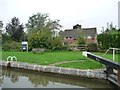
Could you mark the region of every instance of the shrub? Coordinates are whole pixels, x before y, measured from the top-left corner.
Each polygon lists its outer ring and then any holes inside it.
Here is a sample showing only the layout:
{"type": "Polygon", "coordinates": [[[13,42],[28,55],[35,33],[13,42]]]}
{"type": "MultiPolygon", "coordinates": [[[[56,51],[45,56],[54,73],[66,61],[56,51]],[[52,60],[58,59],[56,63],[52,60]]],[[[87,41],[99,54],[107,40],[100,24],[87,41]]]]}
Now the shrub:
{"type": "Polygon", "coordinates": [[[99,49],[104,50],[106,50],[110,48],[110,47],[119,48],[120,46],[120,33],[101,33],[103,34],[99,34],[97,38],[99,46],[99,49]]]}
{"type": "Polygon", "coordinates": [[[22,46],[20,42],[10,41],[5,42],[2,46],[2,50],[7,51],[21,51],[23,49],[21,48],[22,46]]]}
{"type": "Polygon", "coordinates": [[[89,43],[91,44],[87,44],[87,50],[90,52],[94,52],[98,51],[98,48],[96,43],[89,43]]]}
{"type": "Polygon", "coordinates": [[[77,44],[69,44],[68,47],[68,51],[77,51],[78,49],[77,48],[77,44]]]}
{"type": "Polygon", "coordinates": [[[78,46],[83,45],[87,44],[86,43],[84,38],[79,38],[77,44],[78,42],[78,46]]]}
{"type": "Polygon", "coordinates": [[[63,48],[63,42],[61,38],[61,37],[58,36],[50,39],[48,39],[48,41],[46,43],[46,47],[47,49],[56,50],[62,50],[63,48]]]}

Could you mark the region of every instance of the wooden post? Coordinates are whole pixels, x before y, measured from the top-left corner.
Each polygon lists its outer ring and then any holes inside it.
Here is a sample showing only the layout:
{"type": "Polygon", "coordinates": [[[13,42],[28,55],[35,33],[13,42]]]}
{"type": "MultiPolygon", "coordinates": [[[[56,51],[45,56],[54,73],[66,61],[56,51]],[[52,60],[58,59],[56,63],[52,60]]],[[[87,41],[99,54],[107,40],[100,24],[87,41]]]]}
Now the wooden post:
{"type": "Polygon", "coordinates": [[[108,66],[106,66],[106,74],[107,74],[106,76],[107,80],[109,76],[111,74],[113,74],[113,68],[112,68],[108,66]]]}
{"type": "Polygon", "coordinates": [[[118,82],[120,85],[120,69],[118,69],[118,82]]]}
{"type": "Polygon", "coordinates": [[[113,74],[113,68],[108,66],[106,68],[107,74],[113,74]]]}
{"type": "Polygon", "coordinates": [[[9,67],[11,66],[11,63],[10,62],[6,62],[6,66],[9,67]]]}

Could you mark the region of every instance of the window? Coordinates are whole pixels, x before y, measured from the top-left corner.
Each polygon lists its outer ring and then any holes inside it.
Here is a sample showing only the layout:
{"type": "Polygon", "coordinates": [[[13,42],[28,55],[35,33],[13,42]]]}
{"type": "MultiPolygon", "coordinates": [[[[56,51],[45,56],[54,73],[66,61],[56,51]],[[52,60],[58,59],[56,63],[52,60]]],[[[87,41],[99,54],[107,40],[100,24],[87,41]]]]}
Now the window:
{"type": "Polygon", "coordinates": [[[91,39],[91,36],[86,37],[89,39],[91,39]]]}

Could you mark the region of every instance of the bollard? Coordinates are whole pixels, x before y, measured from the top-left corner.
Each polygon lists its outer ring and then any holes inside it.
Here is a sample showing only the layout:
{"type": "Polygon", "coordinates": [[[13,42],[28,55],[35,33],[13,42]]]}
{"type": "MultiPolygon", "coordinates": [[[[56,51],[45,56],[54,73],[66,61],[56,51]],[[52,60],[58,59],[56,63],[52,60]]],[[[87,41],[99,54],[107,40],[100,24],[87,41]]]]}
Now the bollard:
{"type": "Polygon", "coordinates": [[[17,58],[14,56],[8,56],[7,59],[6,66],[9,67],[11,66],[11,62],[15,61],[13,60],[17,61],[17,58]]]}
{"type": "Polygon", "coordinates": [[[7,62],[6,63],[7,68],[8,67],[12,66],[11,65],[9,61],[7,62]]]}

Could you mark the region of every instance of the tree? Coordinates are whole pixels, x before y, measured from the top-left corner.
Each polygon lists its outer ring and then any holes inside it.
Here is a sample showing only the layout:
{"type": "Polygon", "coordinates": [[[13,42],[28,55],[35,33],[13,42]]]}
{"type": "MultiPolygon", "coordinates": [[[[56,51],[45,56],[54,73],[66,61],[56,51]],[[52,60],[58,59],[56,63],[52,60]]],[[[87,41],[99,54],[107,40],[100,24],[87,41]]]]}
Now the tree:
{"type": "Polygon", "coordinates": [[[103,32],[97,36],[98,43],[99,49],[103,49],[101,50],[107,49],[111,47],[115,48],[119,48],[120,46],[120,41],[119,37],[120,39],[120,34],[119,30],[117,30],[115,26],[114,28],[112,22],[109,26],[109,23],[108,26],[105,31],[106,32],[103,32]]]}
{"type": "Polygon", "coordinates": [[[63,41],[61,37],[60,36],[56,36],[56,37],[51,38],[47,40],[46,47],[49,49],[55,50],[59,50],[63,49],[63,41]]]}
{"type": "Polygon", "coordinates": [[[3,24],[1,20],[0,23],[0,31],[3,26],[3,24]]]}
{"type": "Polygon", "coordinates": [[[84,36],[85,37],[84,31],[83,33],[83,30],[80,30],[79,35],[80,35],[77,41],[78,46],[85,45],[86,43],[84,36]]]}
{"type": "Polygon", "coordinates": [[[115,25],[114,27],[112,21],[109,25],[109,23],[107,23],[107,27],[105,31],[105,33],[111,33],[119,31],[117,30],[115,25]]]}
{"type": "Polygon", "coordinates": [[[2,38],[2,30],[3,24],[1,20],[0,23],[0,46],[1,48],[2,38]]]}
{"type": "Polygon", "coordinates": [[[7,33],[12,39],[12,40],[17,41],[23,40],[22,39],[22,38],[24,34],[24,28],[23,24],[20,24],[19,18],[15,17],[14,16],[11,20],[11,22],[7,24],[5,28],[7,33]]]}
{"type": "Polygon", "coordinates": [[[54,36],[56,28],[58,30],[59,30],[61,26],[59,23],[60,20],[51,20],[48,15],[49,14],[36,13],[38,14],[34,14],[30,17],[29,18],[28,23],[26,25],[28,34],[27,32],[27,35],[29,43],[30,46],[28,47],[34,48],[32,47],[37,48],[49,48],[48,45],[49,47],[48,43],[50,39],[52,42],[52,39],[55,35],[54,36]]]}
{"type": "Polygon", "coordinates": [[[61,26],[59,23],[60,20],[53,20],[49,19],[49,18],[48,14],[36,13],[38,14],[34,14],[30,17],[29,18],[28,23],[26,25],[28,33],[31,33],[37,31],[45,29],[43,28],[50,30],[50,31],[55,29],[59,29],[61,26]]]}
{"type": "Polygon", "coordinates": [[[3,24],[2,21],[0,21],[0,36],[2,33],[3,24]]]}
{"type": "Polygon", "coordinates": [[[45,29],[41,30],[37,32],[32,33],[30,38],[29,36],[28,38],[29,44],[31,48],[45,48],[46,46],[46,42],[47,44],[48,39],[52,38],[52,33],[49,31],[45,29]]]}

